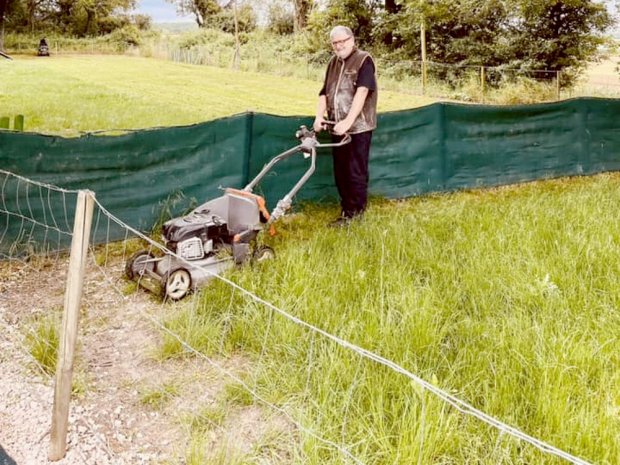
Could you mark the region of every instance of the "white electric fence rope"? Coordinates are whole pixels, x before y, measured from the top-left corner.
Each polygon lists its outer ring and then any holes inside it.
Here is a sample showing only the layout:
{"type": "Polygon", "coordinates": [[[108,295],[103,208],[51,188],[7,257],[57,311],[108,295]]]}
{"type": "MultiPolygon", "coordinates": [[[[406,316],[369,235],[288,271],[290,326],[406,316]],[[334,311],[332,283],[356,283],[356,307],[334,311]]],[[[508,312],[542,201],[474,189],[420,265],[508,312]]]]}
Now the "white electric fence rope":
{"type": "MultiPolygon", "coordinates": [[[[553,455],[578,465],[591,465],[586,461],[531,436],[492,417],[415,375],[394,362],[331,334],[290,314],[235,283],[215,273],[210,274],[260,304],[279,314],[285,318],[350,350],[369,360],[385,366],[398,373],[407,377],[465,415],[470,415],[499,430],[501,435],[506,433],[532,445],[543,452],[553,455]]],[[[7,224],[10,216],[18,217],[22,222],[27,221],[39,226],[64,234],[72,234],[59,228],[51,206],[50,191],[60,192],[63,197],[64,220],[69,230],[65,194],[77,194],[78,190],[69,190],[28,179],[0,169],[0,174],[6,175],[1,190],[3,207],[0,211],[7,214],[7,224]],[[24,216],[19,205],[19,194],[16,199],[19,213],[9,211],[5,201],[5,189],[9,176],[18,179],[18,186],[22,182],[48,189],[47,202],[53,226],[35,220],[29,198],[25,202],[32,217],[24,216]]],[[[260,401],[283,414],[304,431],[322,442],[335,448],[358,463],[363,463],[347,450],[332,442],[320,437],[295,421],[286,411],[268,402],[236,376],[192,347],[152,317],[141,310],[141,312],[163,330],[179,341],[183,347],[203,358],[239,383],[260,401]]],[[[164,253],[171,254],[167,249],[117,218],[109,212],[95,198],[95,202],[108,219],[108,233],[111,220],[126,230],[125,240],[128,236],[128,231],[147,242],[164,253]]],[[[189,262],[183,260],[190,267],[196,266],[189,262]]],[[[45,207],[43,199],[40,193],[41,204],[45,207]]],[[[26,194],[30,191],[26,187],[26,194]]],[[[96,223],[99,224],[99,215],[96,223]]],[[[6,233],[6,228],[1,237],[6,233]]]]}
{"type": "MultiPolygon", "coordinates": [[[[499,430],[530,444],[543,452],[556,456],[577,465],[591,465],[590,463],[529,435],[477,409],[471,405],[444,391],[414,374],[392,361],[340,338],[297,317],[288,313],[263,299],[228,279],[215,273],[210,273],[215,277],[253,300],[278,313],[287,319],[320,335],[373,361],[407,377],[465,415],[470,415],[499,430]]],[[[100,209],[119,225],[129,230],[139,237],[165,253],[170,254],[171,252],[135,229],[124,223],[109,212],[95,199],[100,209]]],[[[190,267],[196,266],[178,256],[176,256],[190,267]]],[[[200,353],[187,345],[188,349],[200,354],[200,353]]],[[[186,346],[185,342],[179,339],[179,342],[186,346]]],[[[165,327],[166,332],[170,331],[165,327]]],[[[172,333],[173,337],[178,337],[172,333]]]]}
{"type": "MultiPolygon", "coordinates": [[[[6,224],[0,236],[0,243],[4,238],[9,228],[9,222],[11,217],[18,218],[21,222],[21,227],[19,236],[15,240],[13,245],[17,244],[26,237],[32,237],[35,227],[42,227],[45,231],[44,243],[47,244],[47,237],[50,230],[66,236],[70,237],[72,233],[72,228],[68,225],[66,202],[66,194],[77,194],[78,190],[70,190],[62,189],[52,185],[31,180],[4,170],[0,169],[0,176],[4,177],[0,191],[0,198],[2,202],[0,206],[0,212],[6,214],[6,224]],[[66,229],[61,229],[58,225],[51,205],[50,192],[54,191],[62,194],[66,229]],[[32,185],[39,187],[39,198],[41,202],[41,210],[43,214],[43,222],[39,221],[35,216],[30,199],[29,188],[32,185]],[[17,181],[15,193],[15,207],[17,211],[10,210],[6,203],[8,196],[6,192],[8,180],[12,178],[17,181]],[[25,184],[25,202],[28,212],[23,212],[20,203],[20,186],[25,184]],[[47,202],[43,197],[41,190],[42,188],[47,189],[47,202]],[[30,233],[26,233],[26,223],[30,224],[30,233]],[[48,213],[50,221],[53,225],[48,224],[48,213]]],[[[59,247],[60,235],[58,242],[59,247]]]]}
{"type": "Polygon", "coordinates": [[[297,421],[285,410],[271,403],[265,399],[252,388],[246,384],[243,380],[228,370],[209,358],[209,357],[192,347],[178,335],[167,328],[151,316],[145,313],[148,318],[162,330],[174,338],[187,350],[206,360],[210,364],[223,372],[242,386],[248,392],[259,401],[285,416],[300,429],[307,434],[313,437],[317,440],[332,447],[351,459],[357,464],[364,465],[364,463],[345,448],[327,439],[323,438],[297,421]]]}
{"type": "Polygon", "coordinates": [[[33,180],[13,173],[2,169],[0,169],[0,173],[6,175],[8,179],[8,177],[13,177],[20,180],[30,184],[37,185],[37,186],[47,188],[48,190],[60,192],[64,193],[77,194],[80,190],[73,190],[61,188],[57,186],[33,180]]]}
{"type": "MultiPolygon", "coordinates": [[[[400,374],[404,375],[435,395],[464,414],[473,416],[486,423],[500,430],[501,434],[505,433],[529,443],[542,451],[559,457],[577,465],[589,465],[587,461],[582,460],[533,437],[494,418],[475,408],[469,404],[445,392],[391,361],[329,333],[302,320],[288,313],[233,282],[219,275],[211,273],[215,277],[259,303],[293,322],[342,346],[357,353],[363,357],[385,366],[400,374]]],[[[7,216],[12,215],[21,218],[22,224],[26,220],[43,227],[67,234],[59,228],[53,215],[50,203],[49,191],[57,191],[63,194],[63,205],[65,216],[65,221],[69,231],[65,194],[75,194],[79,191],[62,189],[55,186],[31,180],[4,170],[0,170],[6,177],[2,185],[2,193],[3,211],[7,216]],[[16,199],[18,214],[9,211],[4,200],[4,194],[8,177],[13,177],[18,180],[18,191],[20,182],[24,182],[28,185],[34,185],[48,189],[48,204],[55,227],[35,221],[29,197],[26,201],[31,217],[23,215],[19,203],[19,194],[16,199]]],[[[297,424],[287,412],[278,407],[267,402],[240,379],[189,345],[178,336],[170,331],[149,315],[144,314],[152,321],[175,338],[187,349],[206,359],[210,363],[222,370],[242,385],[253,395],[262,402],[281,412],[297,424]]],[[[163,247],[109,213],[95,198],[95,202],[108,218],[108,232],[110,219],[126,230],[131,232],[165,253],[171,253],[163,247]]],[[[336,444],[319,437],[301,425],[297,425],[303,430],[320,440],[336,448],[360,464],[361,462],[347,451],[336,444]]],[[[188,266],[195,266],[189,262],[186,262],[188,266]]],[[[27,197],[29,191],[27,186],[26,193],[27,197]]],[[[97,226],[99,221],[98,215],[97,226]]]]}

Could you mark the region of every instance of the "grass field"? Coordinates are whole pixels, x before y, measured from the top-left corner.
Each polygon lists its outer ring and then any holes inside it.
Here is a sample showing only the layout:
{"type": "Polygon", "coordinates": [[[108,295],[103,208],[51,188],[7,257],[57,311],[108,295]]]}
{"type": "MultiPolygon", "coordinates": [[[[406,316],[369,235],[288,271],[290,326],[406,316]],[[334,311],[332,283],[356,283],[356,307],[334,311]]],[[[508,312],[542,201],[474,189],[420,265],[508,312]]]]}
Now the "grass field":
{"type": "MultiPolygon", "coordinates": [[[[330,231],[323,226],[335,215],[335,208],[311,205],[281,222],[279,235],[270,240],[279,255],[275,261],[232,271],[227,277],[302,319],[391,360],[489,414],[563,450],[596,464],[620,464],[620,231],[618,221],[620,178],[616,173],[591,177],[540,182],[520,186],[424,197],[397,202],[374,199],[365,218],[348,229],[330,231]]],[[[172,307],[166,325],[206,355],[242,356],[255,362],[248,382],[273,402],[300,413],[305,423],[335,442],[344,443],[366,464],[566,464],[452,409],[401,376],[318,338],[216,281],[201,293],[199,308],[172,307]]],[[[313,113],[319,83],[129,57],[75,56],[0,62],[0,114],[25,113],[27,130],[74,135],[79,131],[188,124],[251,109],[284,115],[313,113]]],[[[341,464],[349,462],[303,435],[269,447],[280,454],[278,460],[263,450],[234,461],[207,461],[208,432],[198,430],[186,463],[267,463],[341,464]]],[[[422,103],[416,96],[382,93],[381,110],[408,108],[422,103]]],[[[165,338],[159,355],[164,358],[188,355],[177,340],[165,338]]],[[[248,402],[247,397],[230,395],[233,402],[248,402]]]]}
{"type": "MultiPolygon", "coordinates": [[[[14,61],[0,60],[0,116],[24,115],[26,131],[73,135],[83,131],[141,128],[192,124],[247,111],[252,111],[285,115],[314,115],[317,97],[321,84],[317,82],[255,73],[249,73],[214,67],[179,64],[168,61],[124,56],[56,56],[48,58],[16,57],[14,61]]],[[[385,91],[380,94],[379,111],[385,111],[409,108],[431,103],[432,99],[385,91]]]]}
{"type": "MultiPolygon", "coordinates": [[[[288,219],[273,244],[280,256],[272,264],[233,272],[230,279],[300,318],[389,359],[498,418],[593,464],[615,464],[620,457],[620,288],[620,232],[616,207],[620,199],[620,176],[602,175],[596,177],[541,182],[499,189],[420,198],[403,202],[375,201],[364,220],[345,230],[325,230],[331,211],[308,205],[301,215],[288,219]]],[[[307,333],[218,282],[203,292],[201,308],[180,312],[167,325],[207,355],[246,353],[256,362],[252,382],[273,401],[304,410],[309,423],[335,441],[342,439],[364,463],[483,464],[565,464],[453,410],[429,394],[419,394],[405,378],[307,333]]],[[[342,463],[308,441],[299,463],[342,463]]],[[[184,350],[171,338],[162,349],[163,356],[180,355],[184,350]]]]}

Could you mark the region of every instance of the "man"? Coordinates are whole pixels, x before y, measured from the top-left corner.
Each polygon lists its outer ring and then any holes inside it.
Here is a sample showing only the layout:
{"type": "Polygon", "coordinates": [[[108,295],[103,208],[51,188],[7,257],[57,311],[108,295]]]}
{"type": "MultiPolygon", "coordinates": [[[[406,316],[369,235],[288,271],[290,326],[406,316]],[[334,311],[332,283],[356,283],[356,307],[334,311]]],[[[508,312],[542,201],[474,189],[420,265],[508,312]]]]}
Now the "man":
{"type": "Polygon", "coordinates": [[[344,226],[364,212],[367,204],[368,166],[372,132],[376,127],[377,87],[374,62],[368,53],[357,49],[351,28],[343,26],[336,26],[331,30],[330,39],[335,54],[328,64],[323,87],[319,94],[316,116],[312,127],[317,133],[325,128],[325,115],[327,111],[327,119],[336,122],[333,131],[335,141],[339,141],[346,132],[352,136],[350,143],[334,149],[333,157],[335,181],[341,201],[341,216],[330,225],[335,226],[344,226]]]}

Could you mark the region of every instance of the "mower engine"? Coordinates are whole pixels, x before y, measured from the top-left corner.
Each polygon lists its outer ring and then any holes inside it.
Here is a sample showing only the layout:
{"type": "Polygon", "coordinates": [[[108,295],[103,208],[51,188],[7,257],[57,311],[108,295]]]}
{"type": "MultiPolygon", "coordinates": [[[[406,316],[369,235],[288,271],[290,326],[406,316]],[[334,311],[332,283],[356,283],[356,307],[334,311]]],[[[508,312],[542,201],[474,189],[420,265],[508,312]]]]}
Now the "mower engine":
{"type": "Polygon", "coordinates": [[[194,211],[190,215],[168,221],[163,227],[163,237],[167,248],[183,258],[187,260],[199,260],[213,253],[215,250],[214,244],[230,243],[230,238],[226,222],[222,218],[217,215],[208,213],[201,213],[194,211]]]}

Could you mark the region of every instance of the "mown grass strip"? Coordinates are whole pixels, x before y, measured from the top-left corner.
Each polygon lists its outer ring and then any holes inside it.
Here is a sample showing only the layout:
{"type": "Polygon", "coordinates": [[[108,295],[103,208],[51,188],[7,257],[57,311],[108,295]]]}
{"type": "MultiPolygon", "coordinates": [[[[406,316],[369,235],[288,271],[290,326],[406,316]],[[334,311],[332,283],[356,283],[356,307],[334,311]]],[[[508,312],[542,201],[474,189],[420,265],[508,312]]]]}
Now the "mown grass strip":
{"type": "MultiPolygon", "coordinates": [[[[43,60],[22,57],[10,62],[0,62],[0,107],[7,113],[19,113],[26,116],[29,131],[75,135],[82,131],[125,129],[192,124],[247,111],[252,111],[282,115],[310,115],[314,114],[320,82],[212,67],[180,64],[162,60],[123,56],[58,56],[43,60]]],[[[385,91],[380,94],[379,111],[410,108],[433,102],[428,99],[406,94],[385,91]]]]}

